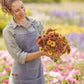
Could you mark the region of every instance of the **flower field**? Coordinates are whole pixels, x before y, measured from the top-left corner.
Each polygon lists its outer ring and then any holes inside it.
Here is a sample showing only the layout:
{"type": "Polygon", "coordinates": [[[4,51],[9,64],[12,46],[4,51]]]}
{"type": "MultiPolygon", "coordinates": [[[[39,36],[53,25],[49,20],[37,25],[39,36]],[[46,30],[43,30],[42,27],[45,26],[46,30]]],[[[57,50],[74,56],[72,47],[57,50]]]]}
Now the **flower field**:
{"type": "MultiPolygon", "coordinates": [[[[70,54],[68,55],[66,55],[66,54],[61,57],[62,61],[58,64],[54,63],[50,58],[43,56],[42,59],[43,64],[44,68],[44,72],[46,84],[83,84],[84,82],[84,52],[79,51],[77,48],[73,48],[70,50],[72,50],[70,54]]],[[[12,66],[13,60],[10,55],[9,55],[7,51],[2,50],[1,52],[0,50],[0,84],[8,84],[8,80],[9,76],[12,66]]]]}
{"type": "MultiPolygon", "coordinates": [[[[53,3],[49,4],[47,3],[45,4],[28,3],[29,4],[25,4],[26,10],[26,14],[29,16],[31,16],[39,18],[42,22],[45,28],[46,29],[51,28],[56,29],[57,32],[62,34],[66,36],[68,40],[69,44],[71,48],[71,53],[69,55],[65,54],[61,56],[61,62],[57,64],[52,60],[49,58],[45,56],[42,57],[43,66],[44,68],[44,72],[46,84],[84,84],[84,35],[84,12],[83,7],[84,9],[84,4],[82,3],[78,4],[74,3],[63,3],[57,4],[53,3]],[[45,7],[46,5],[46,9],[45,7]],[[67,6],[69,7],[66,7],[67,6]],[[36,9],[33,9],[34,8],[36,9]]],[[[2,32],[5,26],[10,22],[11,18],[12,17],[7,15],[9,14],[5,14],[0,10],[0,84],[8,84],[8,81],[12,66],[13,62],[13,60],[12,58],[4,47],[5,46],[2,39],[3,37],[2,32]]]]}

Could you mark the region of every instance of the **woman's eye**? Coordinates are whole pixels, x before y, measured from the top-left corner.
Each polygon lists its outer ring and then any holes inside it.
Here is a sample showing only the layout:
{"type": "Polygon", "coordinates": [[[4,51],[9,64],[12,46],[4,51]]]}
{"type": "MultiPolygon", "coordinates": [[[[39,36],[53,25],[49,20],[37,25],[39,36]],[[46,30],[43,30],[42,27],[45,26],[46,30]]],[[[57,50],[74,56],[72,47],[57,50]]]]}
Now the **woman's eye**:
{"type": "Polygon", "coordinates": [[[19,10],[17,10],[14,12],[19,12],[19,10]]]}

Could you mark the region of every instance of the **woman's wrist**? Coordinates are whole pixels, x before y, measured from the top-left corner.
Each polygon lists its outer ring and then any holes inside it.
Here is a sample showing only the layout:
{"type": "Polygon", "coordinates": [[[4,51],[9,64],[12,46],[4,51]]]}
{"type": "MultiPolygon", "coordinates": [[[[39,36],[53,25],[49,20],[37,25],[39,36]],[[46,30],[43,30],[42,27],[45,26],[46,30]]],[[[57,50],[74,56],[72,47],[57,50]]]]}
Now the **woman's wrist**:
{"type": "Polygon", "coordinates": [[[40,55],[43,56],[45,55],[45,52],[41,51],[40,50],[40,55]]]}

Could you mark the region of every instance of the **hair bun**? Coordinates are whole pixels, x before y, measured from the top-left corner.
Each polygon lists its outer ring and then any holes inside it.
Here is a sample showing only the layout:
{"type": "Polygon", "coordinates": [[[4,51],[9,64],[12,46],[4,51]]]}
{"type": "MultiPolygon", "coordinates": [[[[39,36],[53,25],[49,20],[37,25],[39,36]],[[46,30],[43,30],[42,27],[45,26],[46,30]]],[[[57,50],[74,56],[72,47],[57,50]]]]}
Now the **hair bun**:
{"type": "Polygon", "coordinates": [[[1,4],[2,8],[1,8],[3,12],[8,13],[10,13],[9,9],[5,6],[5,0],[1,0],[1,4]]]}
{"type": "Polygon", "coordinates": [[[4,6],[3,8],[2,6],[2,11],[6,13],[8,12],[8,9],[4,6]]]}
{"type": "Polygon", "coordinates": [[[7,13],[7,8],[5,7],[4,0],[1,0],[1,4],[2,8],[1,8],[3,12],[7,13]]]}

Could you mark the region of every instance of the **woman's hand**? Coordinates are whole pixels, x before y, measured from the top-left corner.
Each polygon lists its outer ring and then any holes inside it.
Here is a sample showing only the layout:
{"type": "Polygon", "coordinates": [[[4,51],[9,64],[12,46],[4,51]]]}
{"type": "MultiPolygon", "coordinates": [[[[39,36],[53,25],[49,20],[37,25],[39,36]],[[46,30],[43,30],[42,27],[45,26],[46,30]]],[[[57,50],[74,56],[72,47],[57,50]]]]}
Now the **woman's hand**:
{"type": "Polygon", "coordinates": [[[51,58],[51,59],[55,59],[60,57],[62,54],[60,54],[57,56],[53,55],[49,55],[47,52],[43,52],[44,55],[51,58]]]}

